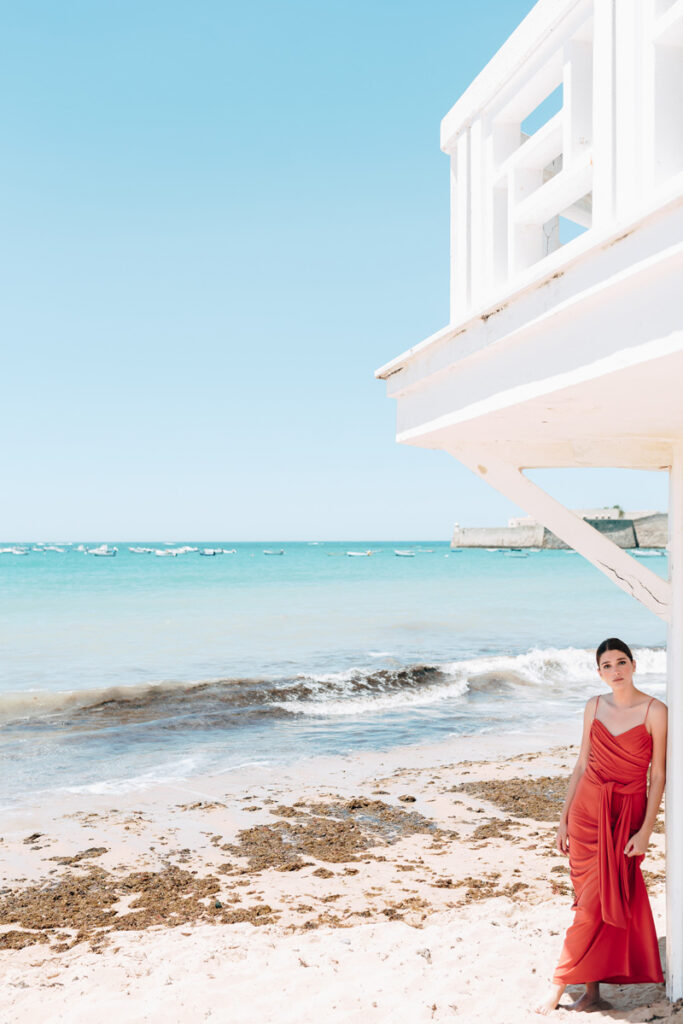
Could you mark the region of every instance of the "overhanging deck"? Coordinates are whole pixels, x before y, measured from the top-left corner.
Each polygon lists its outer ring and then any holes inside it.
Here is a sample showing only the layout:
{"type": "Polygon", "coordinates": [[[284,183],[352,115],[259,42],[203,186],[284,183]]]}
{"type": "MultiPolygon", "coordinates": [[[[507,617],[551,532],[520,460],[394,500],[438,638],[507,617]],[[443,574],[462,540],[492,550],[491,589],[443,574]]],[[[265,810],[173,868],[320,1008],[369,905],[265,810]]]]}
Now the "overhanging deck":
{"type": "Polygon", "coordinates": [[[671,465],[672,447],[683,434],[683,329],[667,337],[617,353],[576,370],[514,387],[396,434],[398,442],[451,451],[492,448],[499,457],[520,468],[596,466],[665,470],[671,465]]]}

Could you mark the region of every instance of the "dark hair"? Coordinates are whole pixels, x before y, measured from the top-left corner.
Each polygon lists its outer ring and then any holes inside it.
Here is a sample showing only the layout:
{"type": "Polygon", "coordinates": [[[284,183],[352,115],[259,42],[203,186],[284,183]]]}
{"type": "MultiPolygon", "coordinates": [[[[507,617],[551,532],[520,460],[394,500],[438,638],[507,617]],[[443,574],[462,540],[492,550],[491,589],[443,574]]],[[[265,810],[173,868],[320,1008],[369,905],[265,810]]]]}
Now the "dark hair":
{"type": "Polygon", "coordinates": [[[608,651],[617,650],[625,654],[632,663],[634,660],[633,655],[628,645],[623,641],[618,638],[612,637],[603,641],[598,647],[596,651],[596,661],[599,668],[600,664],[600,659],[602,655],[608,651]]]}

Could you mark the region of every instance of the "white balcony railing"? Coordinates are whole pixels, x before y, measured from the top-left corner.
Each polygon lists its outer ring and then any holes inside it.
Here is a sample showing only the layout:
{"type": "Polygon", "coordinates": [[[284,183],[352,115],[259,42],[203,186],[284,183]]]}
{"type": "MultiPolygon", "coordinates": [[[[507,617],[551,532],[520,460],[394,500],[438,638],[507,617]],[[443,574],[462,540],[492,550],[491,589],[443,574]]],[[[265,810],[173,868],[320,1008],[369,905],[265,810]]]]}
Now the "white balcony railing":
{"type": "Polygon", "coordinates": [[[458,323],[536,277],[544,275],[575,253],[680,192],[683,181],[683,0],[541,0],[442,121],[441,146],[451,157],[452,219],[451,324],[458,323]]]}

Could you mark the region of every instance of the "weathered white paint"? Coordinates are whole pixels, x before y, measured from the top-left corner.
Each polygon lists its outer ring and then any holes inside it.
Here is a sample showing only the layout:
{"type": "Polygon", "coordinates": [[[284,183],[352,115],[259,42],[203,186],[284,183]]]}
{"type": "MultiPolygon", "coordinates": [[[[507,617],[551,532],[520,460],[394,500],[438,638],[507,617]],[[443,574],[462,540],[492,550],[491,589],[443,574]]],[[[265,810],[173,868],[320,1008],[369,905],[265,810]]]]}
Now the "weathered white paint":
{"type": "MultiPolygon", "coordinates": [[[[683,229],[683,177],[679,194],[664,203],[649,205],[637,220],[611,225],[610,229],[598,234],[593,229],[571,243],[573,256],[561,266],[558,262],[568,245],[547,256],[536,269],[513,288],[507,283],[501,286],[493,300],[469,313],[462,321],[450,324],[376,370],[376,376],[384,380],[400,371],[402,376],[393,380],[392,387],[404,387],[417,368],[417,359],[437,360],[442,357],[444,347],[457,338],[457,349],[445,354],[448,361],[487,347],[514,329],[523,328],[537,317],[561,310],[571,300],[581,302],[593,296],[601,288],[621,288],[623,294],[611,296],[614,312],[618,313],[621,304],[631,293],[638,274],[652,270],[658,262],[674,260],[673,271],[678,265],[683,229]]],[[[621,350],[622,336],[613,331],[596,336],[595,342],[601,352],[621,350]]],[[[547,345],[546,349],[552,358],[559,358],[560,345],[547,345]]],[[[655,315],[666,315],[666,311],[653,308],[655,315]]]]}
{"type": "Polygon", "coordinates": [[[669,705],[671,717],[667,795],[667,992],[672,999],[683,997],[683,667],[683,302],[683,0],[541,0],[441,122],[441,145],[451,158],[451,311],[450,324],[377,370],[397,404],[397,439],[403,443],[446,450],[542,522],[656,614],[669,619],[669,705]],[[533,484],[521,470],[541,466],[618,466],[671,471],[671,583],[656,576],[533,484]],[[561,82],[562,108],[530,135],[524,120],[561,82]],[[564,219],[586,229],[566,245],[558,244],[564,219]]]}
{"type": "Polygon", "coordinates": [[[683,912],[683,742],[683,638],[683,444],[675,446],[670,473],[669,502],[669,548],[671,591],[667,659],[667,701],[669,721],[667,752],[666,815],[667,957],[667,991],[671,999],[679,999],[683,993],[683,912]]]}
{"type": "Polygon", "coordinates": [[[398,399],[397,432],[399,442],[437,448],[457,443],[494,443],[505,437],[507,445],[522,446],[519,464],[526,467],[582,464],[619,465],[662,470],[670,464],[670,438],[683,432],[683,411],[679,382],[683,377],[683,333],[678,295],[683,274],[683,244],[679,244],[553,304],[549,293],[534,304],[532,294],[487,321],[478,320],[460,334],[447,333],[427,351],[419,352],[388,380],[388,394],[398,399]],[[657,400],[646,400],[645,388],[652,388],[657,400]]]}

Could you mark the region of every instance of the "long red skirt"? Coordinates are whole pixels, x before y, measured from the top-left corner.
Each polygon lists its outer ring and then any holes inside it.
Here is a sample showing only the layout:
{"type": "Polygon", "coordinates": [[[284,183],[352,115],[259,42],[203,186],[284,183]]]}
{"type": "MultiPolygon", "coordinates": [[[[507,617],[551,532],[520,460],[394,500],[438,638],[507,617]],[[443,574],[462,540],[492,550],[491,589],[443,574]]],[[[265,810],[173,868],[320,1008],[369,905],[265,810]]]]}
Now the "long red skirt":
{"type": "Polygon", "coordinates": [[[640,868],[643,856],[627,857],[622,853],[627,841],[642,825],[647,801],[647,773],[652,751],[652,738],[643,724],[614,737],[599,719],[595,719],[591,728],[591,750],[588,766],[580,780],[569,810],[568,826],[570,873],[576,897],[574,904],[575,918],[567,933],[553,983],[564,984],[595,982],[624,983],[663,982],[663,978],[656,933],[648,896],[640,868]]]}

